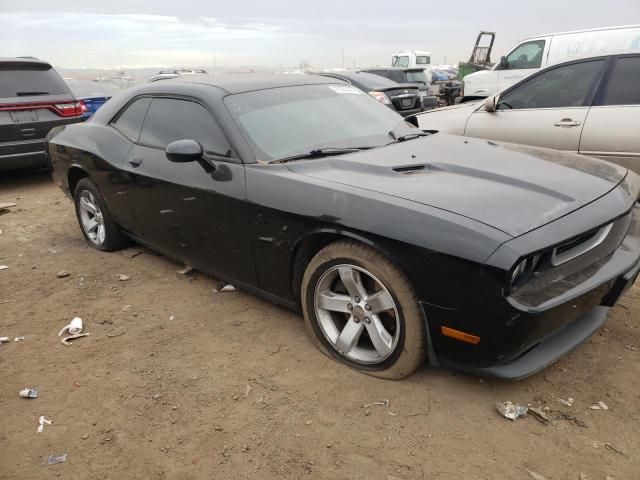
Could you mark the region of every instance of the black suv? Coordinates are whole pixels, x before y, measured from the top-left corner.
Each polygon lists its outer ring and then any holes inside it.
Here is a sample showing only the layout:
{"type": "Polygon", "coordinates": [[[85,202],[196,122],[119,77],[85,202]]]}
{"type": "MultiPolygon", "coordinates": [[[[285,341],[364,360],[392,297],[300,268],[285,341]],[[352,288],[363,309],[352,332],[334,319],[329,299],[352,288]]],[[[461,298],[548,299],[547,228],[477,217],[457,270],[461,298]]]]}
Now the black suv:
{"type": "Polygon", "coordinates": [[[429,110],[438,106],[438,100],[436,96],[429,96],[429,85],[430,81],[424,68],[375,67],[364,69],[362,71],[382,76],[399,83],[412,84],[418,84],[423,99],[423,103],[425,110],[429,110]]]}
{"type": "Polygon", "coordinates": [[[28,167],[44,166],[48,163],[45,155],[44,140],[48,132],[55,126],[82,121],[82,106],[74,97],[65,82],[49,63],[30,58],[0,58],[0,171],[28,167]]]}
{"type": "Polygon", "coordinates": [[[351,84],[355,87],[372,96],[382,103],[395,110],[402,116],[407,116],[419,113],[423,111],[422,99],[418,87],[414,84],[399,84],[391,80],[369,73],[357,71],[339,71],[341,72],[321,73],[313,73],[316,75],[320,75],[338,79],[345,81],[351,84]]]}

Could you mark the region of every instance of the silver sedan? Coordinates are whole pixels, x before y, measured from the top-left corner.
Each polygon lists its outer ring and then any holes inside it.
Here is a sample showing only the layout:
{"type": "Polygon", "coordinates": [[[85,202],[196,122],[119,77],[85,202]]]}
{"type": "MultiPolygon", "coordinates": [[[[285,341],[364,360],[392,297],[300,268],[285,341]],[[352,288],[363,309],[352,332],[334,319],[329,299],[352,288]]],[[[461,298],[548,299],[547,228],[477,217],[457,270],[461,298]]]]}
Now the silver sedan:
{"type": "Polygon", "coordinates": [[[546,68],[482,102],[460,104],[424,113],[417,116],[420,128],[474,137],[484,138],[562,150],[598,157],[624,166],[640,173],[640,60],[640,49],[616,54],[585,57],[546,68]]]}

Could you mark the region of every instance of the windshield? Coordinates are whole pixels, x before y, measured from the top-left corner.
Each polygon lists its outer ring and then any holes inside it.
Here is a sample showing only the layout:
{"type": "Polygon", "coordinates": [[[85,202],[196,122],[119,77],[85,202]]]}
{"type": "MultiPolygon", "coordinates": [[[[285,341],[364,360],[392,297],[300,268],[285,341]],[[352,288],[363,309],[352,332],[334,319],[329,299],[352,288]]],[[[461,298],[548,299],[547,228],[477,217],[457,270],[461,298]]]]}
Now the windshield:
{"type": "Polygon", "coordinates": [[[390,130],[401,129],[403,133],[414,133],[416,128],[405,122],[398,114],[355,87],[348,85],[329,85],[309,85],[279,88],[249,92],[226,97],[225,104],[254,150],[259,160],[268,161],[306,152],[316,148],[339,147],[368,147],[384,145],[390,141],[390,130]]]}
{"type": "Polygon", "coordinates": [[[425,73],[424,70],[420,70],[422,71],[408,71],[406,72],[407,80],[408,82],[413,83],[421,83],[426,84],[427,82],[427,78],[425,73]]]}

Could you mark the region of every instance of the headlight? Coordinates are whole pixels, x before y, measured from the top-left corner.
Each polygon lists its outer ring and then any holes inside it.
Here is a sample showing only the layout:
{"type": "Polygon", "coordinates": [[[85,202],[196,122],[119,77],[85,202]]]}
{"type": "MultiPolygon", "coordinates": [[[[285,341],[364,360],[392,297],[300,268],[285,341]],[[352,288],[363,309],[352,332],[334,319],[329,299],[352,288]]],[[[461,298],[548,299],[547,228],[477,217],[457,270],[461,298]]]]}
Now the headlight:
{"type": "Polygon", "coordinates": [[[377,100],[386,105],[391,105],[392,103],[388,96],[385,93],[376,91],[370,91],[369,94],[377,100]]]}
{"type": "Polygon", "coordinates": [[[510,285],[511,289],[521,284],[531,277],[532,274],[537,270],[541,263],[542,254],[538,253],[527,257],[519,261],[513,269],[510,280],[510,285]]]}

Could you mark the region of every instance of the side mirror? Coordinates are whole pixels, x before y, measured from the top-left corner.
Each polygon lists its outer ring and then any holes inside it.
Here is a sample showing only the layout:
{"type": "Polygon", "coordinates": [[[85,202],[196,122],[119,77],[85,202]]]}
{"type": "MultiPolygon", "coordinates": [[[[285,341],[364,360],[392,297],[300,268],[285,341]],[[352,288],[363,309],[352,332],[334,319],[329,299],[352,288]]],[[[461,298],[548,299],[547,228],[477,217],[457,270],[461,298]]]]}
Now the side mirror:
{"type": "Polygon", "coordinates": [[[495,112],[497,108],[499,101],[499,95],[494,95],[489,97],[485,100],[484,107],[487,112],[495,112]]]}
{"type": "Polygon", "coordinates": [[[203,152],[202,146],[197,141],[190,139],[186,139],[182,140],[178,140],[171,143],[166,147],[165,152],[168,160],[172,162],[183,163],[196,161],[202,158],[203,152]]]}
{"type": "Polygon", "coordinates": [[[506,69],[508,66],[508,62],[505,56],[500,57],[500,61],[498,67],[501,69],[506,69]]]}
{"type": "Polygon", "coordinates": [[[412,115],[405,117],[404,121],[405,120],[408,123],[418,128],[419,128],[419,124],[418,119],[416,115],[412,115]]]}

